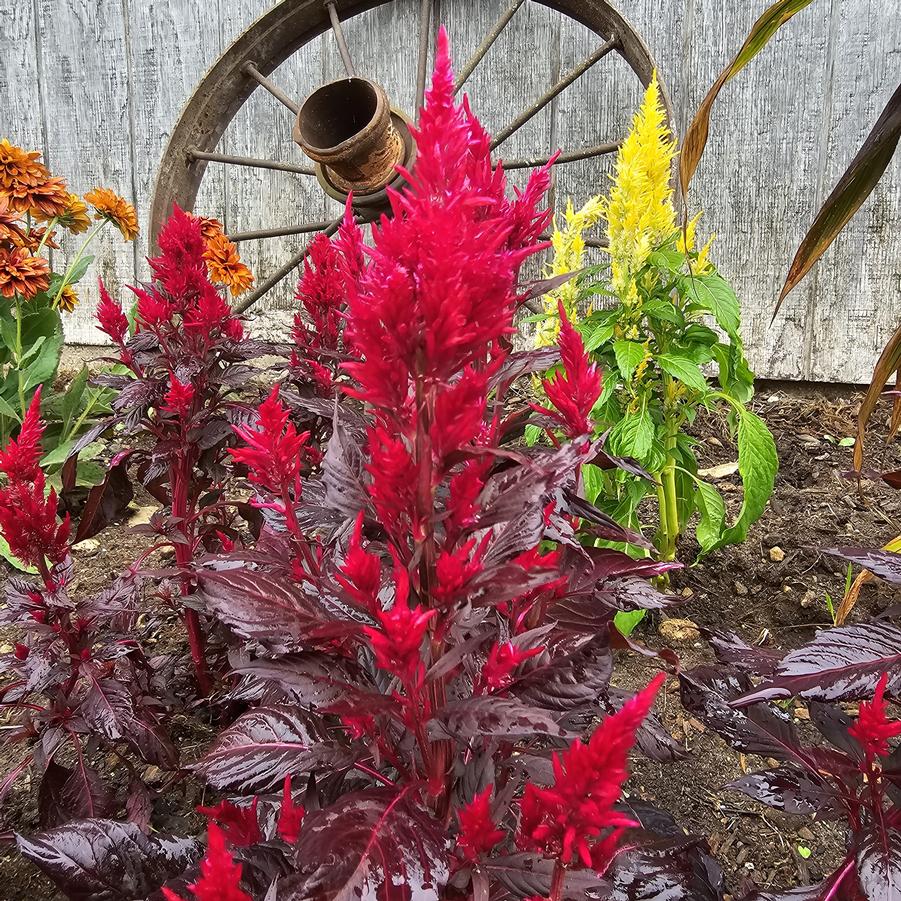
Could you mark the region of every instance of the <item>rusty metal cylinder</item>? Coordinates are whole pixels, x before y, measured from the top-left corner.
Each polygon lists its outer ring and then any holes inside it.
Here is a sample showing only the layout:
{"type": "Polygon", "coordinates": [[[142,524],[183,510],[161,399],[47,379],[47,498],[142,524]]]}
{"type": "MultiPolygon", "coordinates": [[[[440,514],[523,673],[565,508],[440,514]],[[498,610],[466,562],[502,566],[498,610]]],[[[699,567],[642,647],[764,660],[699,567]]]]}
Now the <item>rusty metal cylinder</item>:
{"type": "Polygon", "coordinates": [[[385,187],[395,175],[395,167],[403,161],[405,153],[404,141],[395,127],[388,98],[381,86],[365,78],[350,77],[326,84],[308,97],[299,110],[293,130],[293,137],[307,155],[325,169],[329,181],[339,188],[359,194],[369,194],[385,187]]]}

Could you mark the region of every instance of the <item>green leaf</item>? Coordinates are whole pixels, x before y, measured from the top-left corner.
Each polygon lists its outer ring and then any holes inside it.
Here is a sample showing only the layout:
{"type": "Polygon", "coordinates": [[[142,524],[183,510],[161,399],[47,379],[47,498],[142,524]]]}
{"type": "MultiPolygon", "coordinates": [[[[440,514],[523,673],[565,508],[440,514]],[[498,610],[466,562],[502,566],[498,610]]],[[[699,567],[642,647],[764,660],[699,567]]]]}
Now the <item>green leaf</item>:
{"type": "Polygon", "coordinates": [[[682,316],[671,302],[660,298],[652,297],[644,303],[642,309],[646,316],[659,320],[673,324],[678,325],[682,324],[682,316]]]}
{"type": "Polygon", "coordinates": [[[774,318],[787,294],[801,281],[828,248],[871,193],[889,165],[901,138],[901,85],[900,83],[855,157],[825,202],[796,252],[774,311],[774,318]]]}
{"type": "Polygon", "coordinates": [[[68,272],[66,276],[66,284],[74,284],[81,280],[87,271],[88,268],[95,258],[91,255],[85,255],[68,272]]]}
{"type": "Polygon", "coordinates": [[[28,367],[26,371],[25,390],[28,391],[40,384],[52,381],[58,369],[63,341],[63,337],[61,333],[44,341],[41,347],[40,352],[28,367]]]}
{"type": "Polygon", "coordinates": [[[651,449],[655,435],[655,429],[653,421],[646,408],[642,408],[639,412],[627,414],[614,425],[610,432],[609,439],[611,449],[614,454],[621,456],[631,456],[643,461],[651,449]]]}
{"type": "Polygon", "coordinates": [[[760,517],[772,492],[778,468],[778,458],[774,440],[765,423],[757,416],[739,405],[735,405],[738,418],[738,465],[744,491],[743,501],[737,519],[723,534],[714,547],[743,542],[751,525],[760,517]]]}
{"type": "Polygon", "coordinates": [[[613,345],[617,366],[623,378],[629,380],[636,367],[641,363],[645,356],[646,351],[644,346],[638,342],[626,340],[617,340],[613,345]]]}
{"type": "Polygon", "coordinates": [[[543,430],[538,426],[531,424],[526,424],[524,434],[524,439],[527,446],[530,447],[534,446],[540,438],[543,430]]]}
{"type": "Polygon", "coordinates": [[[648,260],[654,267],[673,273],[679,273],[683,270],[687,258],[685,254],[670,246],[663,246],[650,253],[648,260]]]}
{"type": "Polygon", "coordinates": [[[723,534],[725,519],[725,505],[719,492],[712,485],[695,478],[696,491],[696,503],[701,515],[696,530],[696,537],[703,553],[707,552],[716,546],[723,534]]]}
{"type": "Polygon", "coordinates": [[[586,351],[590,353],[605,344],[612,338],[614,331],[614,324],[599,324],[591,330],[587,330],[587,334],[583,332],[583,342],[586,351]]]}
{"type": "Polygon", "coordinates": [[[704,275],[686,276],[679,279],[680,291],[700,308],[712,314],[718,325],[732,338],[737,337],[740,324],[740,308],[738,299],[732,287],[719,274],[708,274],[704,275]]]}
{"type": "Polygon", "coordinates": [[[679,161],[680,181],[683,198],[687,197],[689,185],[703,154],[707,141],[712,107],[724,85],[746,66],[766,45],[770,39],[782,25],[810,4],[813,0],[779,0],[764,11],[755,23],[738,53],[720,73],[702,101],[685,135],[679,161]]]}
{"type": "Polygon", "coordinates": [[[19,422],[21,418],[19,412],[4,398],[0,394],[0,414],[11,418],[18,422],[19,422]]]}
{"type": "Polygon", "coordinates": [[[634,611],[621,611],[617,612],[614,618],[614,623],[618,631],[628,638],[645,617],[647,611],[643,610],[636,610],[634,611]]]}
{"type": "Polygon", "coordinates": [[[667,373],[693,390],[703,393],[708,390],[707,381],[697,364],[691,359],[685,356],[669,353],[659,354],[656,359],[657,365],[667,373]]]}
{"type": "Polygon", "coordinates": [[[83,366],[77,375],[72,380],[63,396],[62,403],[63,434],[68,435],[72,419],[80,408],[87,384],[89,374],[87,367],[83,366]]]}
{"type": "Polygon", "coordinates": [[[584,464],[581,469],[581,473],[583,480],[583,488],[584,496],[590,503],[595,503],[598,496],[602,491],[604,487],[604,473],[600,468],[591,464],[584,464]]]}

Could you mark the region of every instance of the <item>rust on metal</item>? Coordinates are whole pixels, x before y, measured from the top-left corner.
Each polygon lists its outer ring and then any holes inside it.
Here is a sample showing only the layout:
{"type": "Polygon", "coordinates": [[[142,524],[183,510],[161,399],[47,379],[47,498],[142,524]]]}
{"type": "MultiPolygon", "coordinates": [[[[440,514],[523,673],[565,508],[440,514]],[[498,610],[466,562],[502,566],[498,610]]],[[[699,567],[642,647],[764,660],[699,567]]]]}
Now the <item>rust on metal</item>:
{"type": "Polygon", "coordinates": [[[356,198],[365,198],[380,192],[395,179],[397,166],[408,161],[412,143],[406,123],[401,115],[391,108],[387,95],[381,86],[367,79],[355,77],[332,82],[314,91],[302,105],[295,121],[293,136],[308,157],[317,163],[317,174],[326,192],[337,199],[345,199],[351,191],[356,198]]]}

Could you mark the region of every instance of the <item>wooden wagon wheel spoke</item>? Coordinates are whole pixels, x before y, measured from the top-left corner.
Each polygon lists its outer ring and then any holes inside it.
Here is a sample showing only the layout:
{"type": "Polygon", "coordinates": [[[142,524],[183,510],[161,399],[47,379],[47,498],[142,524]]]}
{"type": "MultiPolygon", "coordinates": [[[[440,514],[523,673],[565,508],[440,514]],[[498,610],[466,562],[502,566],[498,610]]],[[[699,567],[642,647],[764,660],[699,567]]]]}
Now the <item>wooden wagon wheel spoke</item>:
{"type": "MultiPolygon", "coordinates": [[[[175,203],[191,211],[210,163],[297,175],[315,176],[325,195],[343,205],[351,195],[358,221],[370,221],[389,210],[387,189],[403,187],[403,172],[415,164],[415,146],[409,126],[422,105],[428,79],[428,66],[438,4],[426,0],[279,0],[235,41],[204,77],[174,128],[159,171],[151,212],[150,237],[153,242],[175,203]],[[262,87],[293,115],[292,137],[313,164],[220,153],[220,139],[258,87],[262,87]],[[345,34],[350,18],[395,6],[400,12],[391,14],[391,23],[419,19],[396,44],[416,44],[417,59],[393,63],[393,72],[415,68],[408,77],[409,96],[396,79],[387,92],[368,68],[368,61],[380,57],[378,48],[361,45],[368,51],[367,66],[358,54],[352,58],[345,34]],[[305,93],[303,103],[295,102],[272,78],[279,66],[330,30],[341,61],[342,77],[305,93]],[[403,96],[416,106],[403,110],[394,104],[403,96]]],[[[596,49],[494,136],[492,148],[500,146],[605,56],[615,50],[644,87],[650,83],[655,66],[649,50],[627,20],[605,0],[539,0],[531,6],[585,27],[598,43],[596,49]]],[[[260,282],[236,307],[245,311],[303,264],[316,233],[334,234],[338,222],[318,209],[295,224],[273,225],[264,221],[249,230],[229,220],[232,241],[249,241],[308,236],[302,248],[286,248],[287,261],[269,276],[260,265],[260,282]]],[[[459,70],[454,87],[459,92],[483,61],[522,7],[530,8],[524,0],[494,0],[498,16],[487,32],[474,34],[472,53],[459,70]]],[[[548,163],[556,143],[552,129],[544,145],[502,162],[507,170],[531,169],[548,163]]],[[[590,161],[616,151],[620,143],[611,141],[583,147],[564,147],[557,164],[590,161]]],[[[316,203],[315,195],[304,189],[299,192],[302,206],[316,203]]],[[[670,122],[673,117],[664,85],[660,88],[670,122]]],[[[586,239],[588,247],[604,247],[602,238],[586,239]]],[[[230,198],[242,194],[238,175],[237,190],[225,192],[230,198]]],[[[444,0],[440,8],[445,11],[460,0],[444,0]]],[[[516,92],[501,92],[502,102],[508,103],[516,92]]],[[[254,190],[267,190],[265,182],[254,180],[254,190]]]]}
{"type": "Polygon", "coordinates": [[[493,150],[514,134],[537,114],[565,89],[579,78],[593,66],[612,51],[618,47],[619,41],[618,36],[614,34],[612,38],[587,57],[579,64],[559,80],[556,84],[517,117],[505,128],[496,134],[491,145],[493,150]]]}
{"type": "Polygon", "coordinates": [[[421,0],[419,20],[419,42],[417,64],[417,79],[415,99],[415,108],[417,118],[424,100],[428,66],[428,56],[430,41],[431,18],[432,8],[432,0],[421,0]]]}
{"type": "Polygon", "coordinates": [[[252,78],[287,108],[296,116],[299,111],[299,105],[284,92],[281,88],[268,78],[262,74],[252,62],[246,62],[242,68],[244,72],[252,78]]]}
{"type": "MultiPolygon", "coordinates": [[[[556,159],[555,165],[585,160],[617,152],[622,147],[622,142],[610,142],[559,154],[556,159]]],[[[505,170],[509,171],[518,169],[535,168],[546,165],[554,157],[550,156],[510,159],[498,158],[497,163],[502,164],[505,170]]]]}
{"type": "Polygon", "coordinates": [[[190,148],[187,152],[188,156],[192,159],[256,168],[274,170],[310,176],[315,176],[315,169],[279,161],[210,152],[206,152],[195,148],[190,148]]]}
{"type": "Polygon", "coordinates": [[[526,0],[515,0],[512,4],[506,9],[486,35],[476,50],[462,68],[455,83],[455,93],[459,92],[497,39],[501,34],[515,14],[526,0]]]}
{"type": "MultiPolygon", "coordinates": [[[[301,265],[308,255],[314,241],[310,240],[305,246],[274,273],[261,283],[249,294],[245,296],[233,308],[239,313],[244,312],[260,298],[269,291],[301,265]]],[[[340,225],[340,220],[334,220],[321,232],[328,236],[333,235],[338,229],[340,225]]]]}
{"type": "Polygon", "coordinates": [[[356,70],[351,58],[344,34],[342,26],[334,0],[329,0],[326,4],[329,16],[331,27],[347,76],[351,78],[356,77],[356,70]]]}

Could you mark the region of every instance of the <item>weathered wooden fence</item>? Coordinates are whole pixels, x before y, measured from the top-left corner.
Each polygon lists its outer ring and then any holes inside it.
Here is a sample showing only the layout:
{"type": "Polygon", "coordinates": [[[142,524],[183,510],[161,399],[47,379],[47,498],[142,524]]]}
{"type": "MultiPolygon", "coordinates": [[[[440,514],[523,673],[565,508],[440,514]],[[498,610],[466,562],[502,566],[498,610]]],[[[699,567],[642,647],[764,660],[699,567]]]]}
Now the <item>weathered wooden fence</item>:
{"type": "MultiPolygon", "coordinates": [[[[706,157],[696,178],[692,206],[705,211],[704,229],[717,233],[715,259],[743,298],[746,342],[758,374],[773,378],[865,382],[880,348],[901,319],[901,161],[896,160],[860,215],[770,326],[773,300],[804,228],[891,94],[901,70],[901,14],[897,0],[818,0],[787,25],[758,61],[723,92],[706,157]]],[[[55,173],[66,176],[75,191],[106,184],[134,200],[145,227],[157,167],[177,115],[205,71],[244,28],[273,5],[271,0],[0,0],[0,136],[42,150],[55,173]]],[[[769,0],[619,0],[619,8],[648,42],[671,94],[680,132],[711,81],[769,0]]],[[[598,40],[585,29],[532,0],[524,5],[468,84],[474,107],[489,128],[499,128],[594,48],[598,40]]],[[[503,147],[508,156],[540,154],[619,138],[640,96],[640,86],[621,60],[608,57],[573,85],[503,147]]],[[[196,209],[222,218],[232,232],[319,219],[334,211],[312,180],[284,173],[210,166],[196,209]]],[[[350,22],[346,32],[359,69],[384,84],[396,105],[409,111],[413,100],[418,0],[399,0],[350,22]]],[[[291,140],[289,116],[264,91],[258,91],[229,127],[220,146],[223,152],[291,161],[300,153],[291,140]]],[[[447,23],[457,58],[466,59],[508,0],[435,0],[439,20],[447,23]]],[[[337,52],[327,34],[278,69],[273,78],[299,98],[341,71],[337,52]]],[[[116,289],[146,276],[146,238],[127,246],[110,233],[99,247],[95,271],[116,289]]],[[[556,205],[604,190],[611,160],[561,166],[556,182],[556,205]]],[[[295,253],[301,237],[244,243],[241,254],[262,278],[295,253]]],[[[92,343],[98,339],[91,317],[95,294],[86,283],[84,303],[67,323],[71,341],[92,343]]],[[[291,309],[291,284],[286,280],[270,307],[291,309]]]]}

